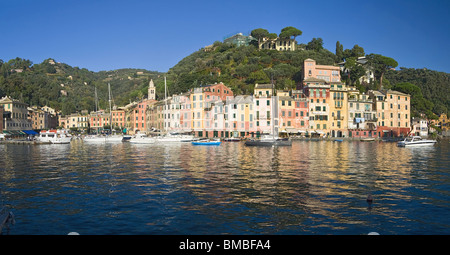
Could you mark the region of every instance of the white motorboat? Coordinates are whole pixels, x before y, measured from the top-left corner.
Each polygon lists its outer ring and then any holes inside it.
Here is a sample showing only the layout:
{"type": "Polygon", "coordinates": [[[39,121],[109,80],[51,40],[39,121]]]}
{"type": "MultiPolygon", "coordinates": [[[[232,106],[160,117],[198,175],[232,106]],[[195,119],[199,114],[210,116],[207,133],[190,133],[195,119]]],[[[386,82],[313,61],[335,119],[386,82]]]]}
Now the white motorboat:
{"type": "Polygon", "coordinates": [[[148,137],[147,135],[141,133],[137,133],[128,140],[128,142],[138,144],[154,144],[156,142],[156,138],[152,137],[148,137]]]}
{"type": "Polygon", "coordinates": [[[418,136],[408,136],[410,137],[406,137],[405,140],[401,141],[397,143],[397,146],[403,147],[416,146],[432,146],[437,142],[436,140],[424,139],[422,137],[418,136]]]}
{"type": "Polygon", "coordinates": [[[221,143],[222,142],[218,139],[202,139],[200,140],[190,142],[193,144],[191,145],[220,145],[221,143]]]}
{"type": "Polygon", "coordinates": [[[40,132],[38,138],[37,136],[37,141],[43,143],[62,144],[66,144],[71,142],[72,137],[66,130],[62,129],[63,130],[44,130],[40,132]]]}
{"type": "Polygon", "coordinates": [[[261,139],[255,140],[250,140],[245,142],[245,145],[250,146],[290,146],[292,145],[292,141],[288,138],[281,138],[270,135],[265,135],[267,136],[263,136],[261,139]]]}
{"type": "Polygon", "coordinates": [[[160,136],[155,137],[156,141],[163,143],[166,142],[191,142],[196,140],[198,139],[191,135],[178,134],[174,133],[167,133],[166,135],[160,136]]]}
{"type": "Polygon", "coordinates": [[[84,143],[85,142],[100,143],[109,143],[122,142],[123,138],[123,136],[119,135],[99,135],[97,136],[87,136],[83,138],[84,143]]]}

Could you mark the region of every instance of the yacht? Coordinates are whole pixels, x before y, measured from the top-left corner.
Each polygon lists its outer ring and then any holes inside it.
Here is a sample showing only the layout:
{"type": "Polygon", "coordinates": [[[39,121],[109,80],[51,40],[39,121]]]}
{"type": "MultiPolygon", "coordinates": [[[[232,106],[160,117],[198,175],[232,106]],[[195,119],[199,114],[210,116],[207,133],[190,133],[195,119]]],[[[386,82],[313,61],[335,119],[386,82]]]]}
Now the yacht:
{"type": "Polygon", "coordinates": [[[63,144],[67,144],[71,142],[71,140],[72,136],[65,130],[44,130],[40,132],[38,138],[37,136],[37,141],[41,142],[42,143],[63,144]]]}
{"type": "Polygon", "coordinates": [[[138,144],[153,144],[156,142],[156,138],[153,137],[149,137],[145,134],[139,132],[139,133],[136,134],[129,139],[128,142],[138,144]]]}
{"type": "Polygon", "coordinates": [[[436,142],[436,140],[422,139],[422,137],[418,136],[408,136],[410,137],[406,137],[405,140],[401,141],[397,143],[397,146],[403,147],[416,146],[433,146],[436,142]]]}
{"type": "Polygon", "coordinates": [[[96,136],[87,136],[83,138],[83,142],[102,143],[107,143],[122,142],[123,138],[123,136],[119,135],[100,135],[96,136]]]}
{"type": "Polygon", "coordinates": [[[269,135],[266,136],[263,136],[261,139],[257,140],[250,140],[245,142],[245,145],[250,146],[291,146],[293,141],[288,138],[279,138],[275,136],[269,135]]]}
{"type": "Polygon", "coordinates": [[[193,135],[187,135],[183,134],[171,133],[170,132],[162,136],[159,136],[155,137],[156,141],[164,143],[165,142],[191,142],[197,140],[193,135]]]}

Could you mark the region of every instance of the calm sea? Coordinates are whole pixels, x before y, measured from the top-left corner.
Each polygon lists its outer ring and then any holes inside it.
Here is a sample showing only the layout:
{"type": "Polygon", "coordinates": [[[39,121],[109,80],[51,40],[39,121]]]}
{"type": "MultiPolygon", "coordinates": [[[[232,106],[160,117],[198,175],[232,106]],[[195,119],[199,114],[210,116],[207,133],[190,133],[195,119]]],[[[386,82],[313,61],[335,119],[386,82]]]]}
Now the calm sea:
{"type": "Polygon", "coordinates": [[[395,143],[347,141],[342,142],[322,141],[294,141],[292,147],[269,148],[247,147],[240,142],[223,143],[219,146],[194,146],[189,143],[158,145],[137,145],[128,143],[108,144],[87,144],[78,140],[66,145],[0,145],[0,203],[9,205],[17,222],[9,231],[9,235],[64,235],[74,231],[82,235],[175,234],[255,234],[360,235],[375,231],[383,235],[450,234],[450,148],[448,140],[429,148],[398,148],[395,143]],[[366,203],[367,194],[372,194],[373,204],[366,203]]]}

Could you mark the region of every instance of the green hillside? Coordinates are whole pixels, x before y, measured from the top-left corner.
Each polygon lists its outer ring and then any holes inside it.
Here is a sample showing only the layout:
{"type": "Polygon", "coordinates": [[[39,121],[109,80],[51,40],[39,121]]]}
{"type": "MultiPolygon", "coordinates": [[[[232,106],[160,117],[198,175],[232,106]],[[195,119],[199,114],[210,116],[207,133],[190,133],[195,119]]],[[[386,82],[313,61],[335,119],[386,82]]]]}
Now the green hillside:
{"type": "Polygon", "coordinates": [[[168,75],[173,83],[170,89],[174,92],[181,92],[191,88],[206,84],[217,82],[222,82],[231,87],[234,92],[238,94],[251,94],[255,83],[270,83],[272,76],[277,88],[295,88],[296,84],[300,82],[300,74],[302,69],[303,61],[308,58],[312,58],[316,60],[318,64],[323,64],[330,65],[336,63],[336,56],[331,52],[323,48],[317,51],[313,50],[282,51],[270,50],[259,50],[253,45],[236,47],[236,45],[218,42],[214,42],[212,49],[201,49],[184,58],[177,64],[169,70],[168,75]]]}
{"type": "MultiPolygon", "coordinates": [[[[272,76],[277,89],[291,89],[301,82],[301,75],[303,68],[303,61],[308,58],[316,60],[319,65],[333,65],[345,59],[350,65],[353,58],[365,55],[363,48],[356,45],[351,49],[344,49],[338,42],[337,47],[339,56],[322,47],[322,40],[314,38],[309,44],[298,45],[299,50],[293,51],[259,50],[253,45],[237,47],[231,44],[215,42],[212,47],[207,49],[203,48],[182,59],[179,63],[169,70],[168,74],[169,92],[174,93],[180,93],[194,87],[217,82],[223,82],[237,94],[252,94],[255,83],[270,83],[272,76]],[[307,47],[315,41],[319,41],[319,47],[307,47]]],[[[377,79],[369,83],[360,84],[357,78],[364,74],[360,66],[349,66],[352,70],[349,77],[341,75],[344,82],[355,86],[362,91],[366,91],[370,89],[378,89],[380,76],[384,75],[382,81],[384,89],[396,89],[407,93],[411,90],[410,86],[417,86],[418,90],[413,95],[412,116],[419,116],[422,112],[431,118],[442,113],[447,113],[450,108],[450,74],[424,69],[401,68],[395,71],[390,70],[389,65],[383,67],[379,70],[386,69],[383,74],[378,70],[374,73],[377,79]],[[402,83],[408,83],[406,88],[402,83]]],[[[368,53],[367,57],[372,59],[380,55],[368,53]]],[[[390,60],[396,66],[398,62],[387,57],[380,56],[390,60]]],[[[374,60],[374,67],[379,68],[380,64],[374,60]]],[[[160,88],[163,84],[158,84],[160,88]]]]}
{"type": "Polygon", "coordinates": [[[22,100],[30,105],[42,106],[47,105],[56,109],[61,110],[63,114],[69,114],[77,111],[86,110],[91,111],[95,109],[95,89],[96,87],[99,103],[99,107],[103,109],[109,108],[108,99],[108,83],[111,84],[113,98],[116,105],[121,106],[128,104],[130,101],[139,100],[147,95],[147,89],[150,79],[162,79],[160,73],[139,69],[122,69],[110,71],[93,72],[83,68],[73,67],[63,63],[58,63],[52,59],[48,59],[39,64],[34,64],[28,60],[17,58],[6,62],[0,61],[0,97],[7,95],[22,100]]]}
{"type": "Polygon", "coordinates": [[[152,78],[157,89],[157,99],[164,98],[164,76],[167,76],[168,94],[183,93],[194,87],[219,82],[223,82],[232,89],[235,94],[252,94],[255,83],[270,83],[272,77],[277,89],[291,89],[301,82],[301,76],[304,59],[312,58],[322,65],[332,65],[347,60],[346,68],[351,69],[350,77],[342,76],[345,82],[356,86],[362,91],[378,88],[381,77],[384,88],[396,89],[412,95],[412,115],[417,116],[423,112],[429,117],[435,117],[435,114],[447,113],[450,108],[450,74],[423,69],[400,68],[396,71],[388,70],[398,65],[396,61],[390,58],[375,54],[366,55],[375,70],[376,79],[370,83],[360,84],[357,78],[363,74],[361,66],[355,65],[357,56],[365,56],[363,48],[357,45],[350,49],[344,49],[340,43],[336,42],[336,55],[323,47],[322,38],[314,38],[307,44],[298,44],[295,51],[259,50],[254,41],[248,46],[237,46],[229,43],[215,42],[212,46],[203,48],[185,57],[166,74],[142,69],[121,69],[109,71],[93,72],[84,68],[74,67],[48,59],[39,64],[34,64],[29,60],[18,58],[5,62],[0,59],[0,96],[8,95],[32,105],[42,106],[47,105],[62,111],[63,115],[86,109],[90,111],[94,110],[94,88],[97,88],[100,109],[108,108],[108,82],[111,86],[114,102],[118,106],[123,106],[129,103],[146,97],[149,82],[152,78]]]}

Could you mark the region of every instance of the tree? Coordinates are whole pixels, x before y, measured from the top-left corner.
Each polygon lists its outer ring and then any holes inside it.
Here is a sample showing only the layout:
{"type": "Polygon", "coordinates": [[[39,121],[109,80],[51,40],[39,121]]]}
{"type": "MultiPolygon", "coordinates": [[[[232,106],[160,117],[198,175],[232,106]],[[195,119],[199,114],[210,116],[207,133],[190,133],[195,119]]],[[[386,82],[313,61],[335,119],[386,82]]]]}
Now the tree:
{"type": "Polygon", "coordinates": [[[257,70],[259,71],[253,72],[248,76],[246,82],[252,84],[258,83],[262,84],[271,82],[270,81],[270,79],[267,75],[263,70],[257,70]]]}
{"type": "Polygon", "coordinates": [[[294,41],[296,37],[302,35],[302,31],[294,27],[290,26],[289,26],[282,29],[280,34],[279,37],[283,39],[291,39],[289,38],[294,37],[294,41]]]}
{"type": "Polygon", "coordinates": [[[277,39],[278,35],[275,33],[269,33],[267,36],[268,38],[272,40],[277,39]]]}
{"type": "Polygon", "coordinates": [[[306,50],[312,50],[318,52],[322,49],[323,49],[323,39],[321,38],[313,38],[306,46],[306,50]]]}
{"type": "Polygon", "coordinates": [[[358,57],[362,57],[365,56],[365,53],[363,48],[356,44],[356,46],[355,44],[351,51],[352,52],[352,56],[358,58],[358,57]]]}
{"type": "Polygon", "coordinates": [[[343,61],[343,46],[338,40],[336,43],[336,50],[335,52],[337,59],[338,62],[343,61]]]}
{"type": "Polygon", "coordinates": [[[351,58],[355,58],[362,57],[365,55],[364,49],[358,45],[354,45],[352,49],[346,49],[343,53],[343,59],[351,58]]]}
{"type": "Polygon", "coordinates": [[[433,109],[434,105],[432,102],[424,98],[421,89],[417,86],[413,84],[406,82],[396,84],[393,88],[394,90],[399,91],[403,93],[409,94],[411,97],[411,103],[412,116],[420,116],[420,112],[425,114],[430,118],[434,117],[434,115],[431,110],[433,109]]]}
{"type": "Polygon", "coordinates": [[[379,79],[379,88],[381,91],[382,87],[383,77],[387,70],[394,68],[398,66],[398,62],[393,59],[389,57],[383,56],[379,54],[372,54],[374,53],[367,55],[368,65],[372,67],[374,71],[375,78],[379,79]]]}
{"type": "Polygon", "coordinates": [[[258,28],[251,31],[251,36],[257,39],[258,39],[258,49],[260,45],[261,44],[261,40],[269,35],[269,34],[268,30],[262,28],[258,28]]]}
{"type": "Polygon", "coordinates": [[[350,84],[353,85],[359,78],[365,74],[365,69],[361,65],[357,63],[357,59],[355,58],[347,58],[344,66],[348,73],[348,77],[350,80],[350,84]]]}

